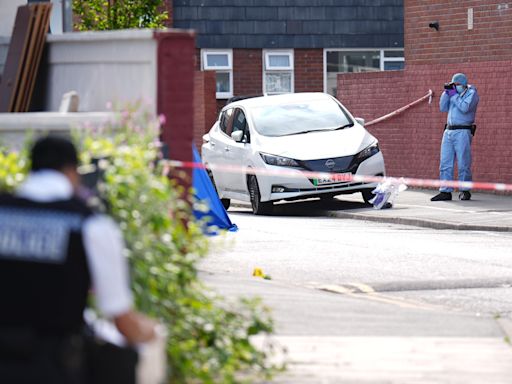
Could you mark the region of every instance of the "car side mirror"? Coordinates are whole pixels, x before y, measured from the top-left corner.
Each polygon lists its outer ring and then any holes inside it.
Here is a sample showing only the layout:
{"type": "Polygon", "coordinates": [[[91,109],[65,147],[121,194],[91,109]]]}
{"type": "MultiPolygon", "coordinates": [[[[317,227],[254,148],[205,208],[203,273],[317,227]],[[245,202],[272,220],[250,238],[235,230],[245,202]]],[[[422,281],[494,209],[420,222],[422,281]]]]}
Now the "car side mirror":
{"type": "Polygon", "coordinates": [[[231,133],[231,137],[234,141],[239,142],[241,142],[243,138],[244,134],[245,133],[241,130],[239,130],[231,133]]]}
{"type": "Polygon", "coordinates": [[[355,119],[357,123],[358,123],[363,126],[365,125],[365,119],[357,117],[355,119]]]}

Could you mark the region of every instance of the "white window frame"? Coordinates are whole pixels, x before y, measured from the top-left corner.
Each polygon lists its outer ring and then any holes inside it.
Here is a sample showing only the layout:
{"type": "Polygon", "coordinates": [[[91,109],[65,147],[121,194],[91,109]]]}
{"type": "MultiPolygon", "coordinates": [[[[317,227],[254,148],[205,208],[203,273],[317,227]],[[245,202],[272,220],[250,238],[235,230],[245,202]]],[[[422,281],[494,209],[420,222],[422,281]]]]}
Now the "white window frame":
{"type": "Polygon", "coordinates": [[[291,75],[291,86],[290,93],[294,92],[294,49],[287,50],[279,49],[266,49],[262,51],[263,59],[263,75],[262,73],[263,81],[262,80],[263,88],[263,94],[279,94],[282,92],[273,92],[269,93],[266,89],[266,72],[289,72],[291,75]],[[270,55],[284,55],[289,57],[290,66],[270,66],[270,55]]]}
{"type": "Polygon", "coordinates": [[[404,52],[404,48],[380,48],[382,49],[374,48],[343,48],[339,49],[335,48],[325,48],[323,56],[323,72],[324,88],[324,92],[327,92],[327,52],[358,52],[375,51],[379,51],[380,59],[379,67],[380,71],[384,71],[384,66],[386,62],[405,62],[405,57],[384,57],[385,51],[400,51],[404,52]]]}
{"type": "Polygon", "coordinates": [[[380,67],[383,71],[385,67],[385,63],[390,62],[405,62],[405,60],[404,56],[400,57],[385,57],[385,52],[388,51],[405,51],[402,49],[383,49],[381,50],[380,63],[380,67]]]}
{"type": "Polygon", "coordinates": [[[232,49],[201,49],[201,66],[202,70],[212,70],[221,73],[229,73],[229,92],[216,92],[216,99],[227,99],[233,97],[233,54],[232,49]],[[207,63],[207,56],[210,54],[226,54],[228,58],[228,66],[209,66],[207,63]]]}

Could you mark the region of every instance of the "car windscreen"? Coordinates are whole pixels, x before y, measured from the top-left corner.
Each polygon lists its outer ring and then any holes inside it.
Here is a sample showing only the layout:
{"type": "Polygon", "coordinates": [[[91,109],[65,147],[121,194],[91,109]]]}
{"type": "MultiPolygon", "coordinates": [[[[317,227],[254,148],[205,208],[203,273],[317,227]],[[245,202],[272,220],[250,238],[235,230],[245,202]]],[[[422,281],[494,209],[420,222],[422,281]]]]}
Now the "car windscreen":
{"type": "Polygon", "coordinates": [[[332,130],[354,125],[353,123],[342,108],[333,100],[328,99],[315,100],[285,103],[256,107],[251,110],[252,117],[256,131],[262,135],[267,136],[283,136],[323,130],[332,130]]]}

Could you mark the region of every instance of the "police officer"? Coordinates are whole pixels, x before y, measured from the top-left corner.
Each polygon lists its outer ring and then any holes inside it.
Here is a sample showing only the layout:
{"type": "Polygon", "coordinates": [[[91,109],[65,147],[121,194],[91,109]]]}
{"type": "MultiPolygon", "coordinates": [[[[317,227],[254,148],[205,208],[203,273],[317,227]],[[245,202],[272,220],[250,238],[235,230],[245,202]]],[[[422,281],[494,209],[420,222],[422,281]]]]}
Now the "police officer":
{"type": "MultiPolygon", "coordinates": [[[[457,159],[458,175],[459,181],[472,181],[471,164],[471,142],[476,126],[474,125],[476,112],[479,100],[477,89],[473,86],[468,84],[467,77],[462,73],[457,73],[453,75],[451,82],[445,85],[445,90],[441,96],[440,101],[440,112],[448,112],[447,120],[441,146],[440,167],[440,180],[453,180],[454,176],[454,168],[455,158],[457,159]]],[[[439,190],[439,194],[431,198],[431,201],[439,201],[452,200],[453,187],[443,186],[439,190]]],[[[470,200],[471,196],[470,190],[464,187],[460,187],[459,200],[470,200]]]]}
{"type": "Polygon", "coordinates": [[[128,267],[124,257],[122,236],[116,224],[108,216],[93,213],[75,194],[79,185],[77,153],[72,143],[63,138],[49,136],[37,141],[31,152],[31,173],[14,195],[0,195],[0,383],[63,383],[84,383],[86,375],[84,361],[82,331],[84,324],[83,315],[89,290],[93,286],[97,306],[104,316],[111,318],[129,343],[143,342],[155,337],[155,322],[132,309],[133,302],[129,284],[128,267]]]}

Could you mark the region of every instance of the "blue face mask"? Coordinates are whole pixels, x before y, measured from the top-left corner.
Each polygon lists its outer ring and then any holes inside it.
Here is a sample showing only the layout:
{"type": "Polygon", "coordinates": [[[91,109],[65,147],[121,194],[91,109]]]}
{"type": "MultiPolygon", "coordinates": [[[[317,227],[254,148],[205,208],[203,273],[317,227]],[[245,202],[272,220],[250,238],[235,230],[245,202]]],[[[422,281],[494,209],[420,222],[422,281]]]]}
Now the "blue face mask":
{"type": "Polygon", "coordinates": [[[465,88],[463,85],[457,85],[456,88],[457,93],[460,94],[464,92],[465,88]]]}

